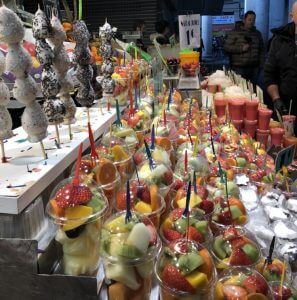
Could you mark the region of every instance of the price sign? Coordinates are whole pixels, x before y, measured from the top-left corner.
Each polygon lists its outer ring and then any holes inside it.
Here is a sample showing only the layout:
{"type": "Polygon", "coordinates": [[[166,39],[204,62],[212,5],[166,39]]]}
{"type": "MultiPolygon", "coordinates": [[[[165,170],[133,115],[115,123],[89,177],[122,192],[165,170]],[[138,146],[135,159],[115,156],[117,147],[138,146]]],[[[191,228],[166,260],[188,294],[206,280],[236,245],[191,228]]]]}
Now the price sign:
{"type": "Polygon", "coordinates": [[[295,145],[292,145],[282,150],[278,153],[276,158],[275,161],[275,171],[278,172],[283,166],[287,166],[291,164],[294,158],[295,152],[295,145]]]}
{"type": "Polygon", "coordinates": [[[180,47],[181,49],[188,48],[199,48],[200,46],[200,15],[198,14],[192,14],[188,15],[179,15],[178,20],[179,18],[179,27],[180,47]]]}

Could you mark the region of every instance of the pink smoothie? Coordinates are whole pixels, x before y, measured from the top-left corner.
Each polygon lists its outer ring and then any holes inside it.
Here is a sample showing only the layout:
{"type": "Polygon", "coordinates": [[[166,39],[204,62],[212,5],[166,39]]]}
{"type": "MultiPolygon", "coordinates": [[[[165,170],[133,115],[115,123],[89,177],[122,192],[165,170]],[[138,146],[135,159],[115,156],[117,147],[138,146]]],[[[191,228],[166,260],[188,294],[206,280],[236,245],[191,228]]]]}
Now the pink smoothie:
{"type": "Polygon", "coordinates": [[[259,108],[258,111],[258,128],[261,130],[267,130],[269,129],[269,125],[272,113],[272,110],[265,108],[259,108]]]}
{"type": "Polygon", "coordinates": [[[214,100],[215,110],[216,114],[219,118],[225,116],[226,108],[226,101],[223,99],[222,99],[219,98],[214,100]]]}
{"type": "Polygon", "coordinates": [[[270,131],[269,130],[265,130],[257,129],[257,141],[264,145],[266,148],[267,144],[270,131]]]}
{"type": "Polygon", "coordinates": [[[232,120],[243,120],[244,110],[245,101],[243,100],[231,100],[229,103],[229,110],[230,116],[232,120]]]}
{"type": "Polygon", "coordinates": [[[258,116],[258,109],[259,101],[257,100],[249,100],[245,102],[246,112],[246,119],[249,120],[256,120],[258,116]]]}
{"type": "Polygon", "coordinates": [[[277,146],[281,146],[285,132],[286,131],[282,128],[277,127],[275,128],[271,128],[270,130],[271,140],[271,144],[277,146]]]}
{"type": "Polygon", "coordinates": [[[249,120],[245,119],[244,122],[244,132],[245,132],[252,138],[254,138],[256,133],[257,125],[258,120],[249,120]]]}

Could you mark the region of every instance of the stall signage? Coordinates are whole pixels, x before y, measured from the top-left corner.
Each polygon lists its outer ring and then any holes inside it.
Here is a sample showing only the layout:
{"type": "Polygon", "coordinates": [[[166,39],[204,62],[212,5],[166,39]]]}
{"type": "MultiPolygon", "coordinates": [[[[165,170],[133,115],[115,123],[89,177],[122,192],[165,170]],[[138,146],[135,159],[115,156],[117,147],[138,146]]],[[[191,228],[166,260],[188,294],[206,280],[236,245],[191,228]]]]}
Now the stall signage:
{"type": "Polygon", "coordinates": [[[287,166],[291,164],[293,162],[295,151],[295,145],[292,145],[282,150],[278,153],[276,158],[275,161],[275,171],[277,172],[282,169],[283,166],[287,166]]]}
{"type": "Polygon", "coordinates": [[[200,15],[198,14],[191,14],[187,15],[179,15],[178,19],[179,21],[179,29],[180,47],[181,49],[188,48],[199,48],[200,46],[200,15]]]}

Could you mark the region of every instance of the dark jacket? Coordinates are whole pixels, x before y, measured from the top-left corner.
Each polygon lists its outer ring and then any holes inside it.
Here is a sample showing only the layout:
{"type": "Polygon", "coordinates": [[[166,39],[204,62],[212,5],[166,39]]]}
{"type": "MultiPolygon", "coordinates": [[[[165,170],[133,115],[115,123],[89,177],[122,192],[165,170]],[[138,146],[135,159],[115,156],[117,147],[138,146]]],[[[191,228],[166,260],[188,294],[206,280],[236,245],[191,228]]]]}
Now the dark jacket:
{"type": "Polygon", "coordinates": [[[238,67],[261,67],[263,63],[264,59],[264,45],[261,33],[255,28],[249,30],[243,27],[238,30],[233,30],[229,32],[225,41],[224,48],[225,52],[230,55],[230,65],[238,67]],[[242,47],[245,44],[250,44],[250,47],[247,51],[243,52],[242,47]]]}
{"type": "Polygon", "coordinates": [[[281,96],[284,100],[288,101],[288,99],[297,99],[297,49],[295,43],[295,23],[290,23],[277,29],[273,29],[272,32],[274,36],[271,43],[270,49],[267,60],[265,64],[264,71],[264,81],[266,88],[270,85],[275,84],[279,86],[279,91],[281,96]]]}

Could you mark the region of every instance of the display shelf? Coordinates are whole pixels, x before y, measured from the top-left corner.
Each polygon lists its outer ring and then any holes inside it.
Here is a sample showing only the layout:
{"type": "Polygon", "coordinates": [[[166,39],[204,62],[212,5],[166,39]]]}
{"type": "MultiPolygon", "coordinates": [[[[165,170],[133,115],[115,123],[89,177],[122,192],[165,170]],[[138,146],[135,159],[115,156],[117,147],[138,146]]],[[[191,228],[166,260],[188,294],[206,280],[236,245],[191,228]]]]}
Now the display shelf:
{"type": "MultiPolygon", "coordinates": [[[[73,141],[69,140],[68,126],[61,125],[59,127],[61,143],[61,149],[58,149],[55,143],[56,134],[54,126],[48,126],[48,137],[43,141],[48,157],[46,161],[43,159],[41,147],[39,143],[33,144],[27,141],[27,135],[21,127],[14,130],[15,136],[5,142],[5,148],[6,154],[9,158],[9,163],[0,163],[0,213],[11,214],[18,214],[25,208],[51,184],[57,176],[63,172],[69,165],[75,161],[80,143],[83,143],[83,150],[86,150],[89,145],[87,126],[87,116],[86,109],[82,108],[77,108],[77,122],[72,126],[73,141]]],[[[116,119],[116,111],[112,108],[109,113],[104,107],[103,112],[103,116],[98,108],[90,108],[90,115],[91,123],[95,139],[102,135],[116,119]]]]}
{"type": "Polygon", "coordinates": [[[178,88],[178,89],[183,90],[187,89],[191,90],[200,89],[200,84],[199,77],[198,75],[194,77],[186,77],[182,75],[181,75],[179,79],[178,88]]]}

